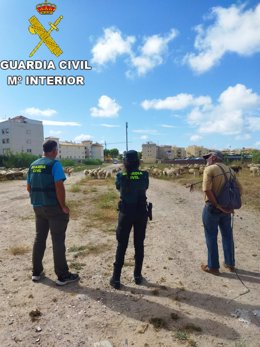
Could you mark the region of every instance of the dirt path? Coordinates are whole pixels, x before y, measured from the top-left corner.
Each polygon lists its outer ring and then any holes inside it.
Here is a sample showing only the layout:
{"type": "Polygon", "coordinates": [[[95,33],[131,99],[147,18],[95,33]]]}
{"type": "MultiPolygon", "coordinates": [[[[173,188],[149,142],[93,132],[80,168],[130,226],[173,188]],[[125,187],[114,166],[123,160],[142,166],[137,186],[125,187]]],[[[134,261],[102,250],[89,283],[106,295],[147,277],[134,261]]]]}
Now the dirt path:
{"type": "MultiPolygon", "coordinates": [[[[108,281],[111,274],[115,248],[114,234],[90,228],[91,232],[82,232],[82,218],[70,221],[67,239],[67,246],[90,243],[107,245],[106,250],[99,254],[89,254],[84,260],[84,268],[80,270],[81,280],[79,284],[72,284],[63,288],[55,287],[51,244],[49,239],[44,262],[46,277],[42,282],[36,284],[31,281],[31,248],[34,236],[34,216],[29,203],[24,181],[0,182],[0,216],[1,220],[0,233],[0,298],[1,302],[0,321],[0,347],[21,346],[88,347],[99,341],[108,340],[113,347],[135,346],[139,347],[208,346],[260,347],[260,288],[260,237],[259,233],[260,217],[242,208],[234,217],[234,233],[236,248],[236,261],[240,278],[251,291],[239,297],[247,290],[236,276],[222,269],[222,275],[217,277],[204,273],[200,270],[200,263],[206,260],[206,249],[201,218],[203,202],[202,194],[198,192],[191,193],[185,188],[172,182],[151,179],[148,196],[154,205],[153,221],[149,222],[145,244],[145,261],[143,274],[147,282],[141,286],[136,286],[132,281],[133,261],[133,250],[132,239],[129,245],[122,277],[123,288],[119,291],[110,288],[108,281]],[[37,321],[32,322],[29,313],[37,308],[42,313],[37,321]],[[16,247],[24,247],[24,254],[14,256],[11,252],[16,247]]],[[[72,175],[66,182],[67,188],[81,178],[82,173],[72,175]]],[[[86,193],[84,203],[87,216],[89,199],[86,193]]],[[[75,193],[68,192],[68,199],[75,198],[75,193]]],[[[220,261],[224,261],[220,244],[220,261]]],[[[72,261],[72,254],[68,252],[68,260],[72,261]]]]}

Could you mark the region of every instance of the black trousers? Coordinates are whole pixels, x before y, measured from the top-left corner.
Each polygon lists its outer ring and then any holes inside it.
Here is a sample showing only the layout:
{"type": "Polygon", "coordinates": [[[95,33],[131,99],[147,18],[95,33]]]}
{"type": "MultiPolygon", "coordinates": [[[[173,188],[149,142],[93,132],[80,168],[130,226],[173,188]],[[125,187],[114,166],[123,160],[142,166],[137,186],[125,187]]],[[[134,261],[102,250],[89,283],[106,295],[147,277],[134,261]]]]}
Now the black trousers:
{"type": "Polygon", "coordinates": [[[141,210],[119,212],[118,220],[118,224],[116,232],[117,242],[118,242],[114,266],[114,278],[119,281],[121,272],[124,262],[125,255],[128,244],[130,233],[133,226],[134,237],[135,259],[135,263],[134,276],[137,277],[141,275],[143,261],[144,255],[144,243],[147,221],[147,212],[141,209],[141,210]]]}
{"type": "Polygon", "coordinates": [[[65,214],[59,206],[47,206],[45,207],[34,207],[35,216],[36,224],[36,233],[33,248],[32,260],[33,266],[33,273],[40,274],[43,269],[42,261],[46,247],[46,242],[49,230],[50,230],[52,239],[53,249],[54,264],[55,272],[58,277],[67,275],[69,270],[66,259],[66,254],[65,241],[67,225],[69,221],[69,215],[65,214]]]}

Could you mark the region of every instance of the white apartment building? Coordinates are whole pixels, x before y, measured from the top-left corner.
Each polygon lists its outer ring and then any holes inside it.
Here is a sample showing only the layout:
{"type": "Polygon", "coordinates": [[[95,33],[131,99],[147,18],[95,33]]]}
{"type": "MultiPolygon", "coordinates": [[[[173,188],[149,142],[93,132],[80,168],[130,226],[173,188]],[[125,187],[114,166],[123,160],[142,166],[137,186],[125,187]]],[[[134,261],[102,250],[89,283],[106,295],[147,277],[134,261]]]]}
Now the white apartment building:
{"type": "Polygon", "coordinates": [[[94,159],[98,159],[102,161],[104,161],[104,150],[103,145],[96,143],[92,143],[91,146],[91,158],[94,159]]]}
{"type": "Polygon", "coordinates": [[[0,122],[0,155],[11,153],[30,153],[36,155],[42,155],[42,144],[44,139],[43,130],[43,126],[41,121],[33,120],[27,118],[23,116],[17,116],[4,121],[0,122]]]}
{"type": "Polygon", "coordinates": [[[150,142],[146,142],[148,143],[142,145],[142,161],[145,163],[155,163],[157,159],[158,153],[158,146],[154,143],[150,142]]]}
{"type": "Polygon", "coordinates": [[[80,143],[76,143],[67,141],[60,141],[59,138],[51,137],[49,137],[44,140],[53,140],[57,142],[58,144],[58,154],[57,158],[59,159],[63,159],[82,160],[90,158],[93,159],[98,159],[104,162],[103,145],[96,143],[91,142],[93,141],[84,141],[80,143]]]}

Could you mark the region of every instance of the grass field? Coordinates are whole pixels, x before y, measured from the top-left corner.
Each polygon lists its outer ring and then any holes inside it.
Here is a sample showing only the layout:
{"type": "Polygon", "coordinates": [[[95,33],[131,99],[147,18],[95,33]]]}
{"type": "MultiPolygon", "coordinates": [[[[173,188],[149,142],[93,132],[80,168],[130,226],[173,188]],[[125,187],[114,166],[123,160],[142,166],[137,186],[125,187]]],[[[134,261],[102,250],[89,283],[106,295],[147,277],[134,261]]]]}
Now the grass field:
{"type": "MultiPolygon", "coordinates": [[[[238,173],[237,177],[243,188],[243,192],[242,199],[243,205],[260,213],[260,176],[253,177],[250,173],[249,168],[244,168],[238,173]]],[[[160,179],[169,180],[173,180],[178,183],[184,186],[189,185],[195,183],[194,188],[196,190],[201,190],[201,183],[197,183],[202,181],[202,176],[195,177],[190,174],[184,174],[177,177],[170,178],[165,176],[158,178],[160,179]]],[[[160,163],[159,168],[162,169],[166,166],[160,163]]]]}

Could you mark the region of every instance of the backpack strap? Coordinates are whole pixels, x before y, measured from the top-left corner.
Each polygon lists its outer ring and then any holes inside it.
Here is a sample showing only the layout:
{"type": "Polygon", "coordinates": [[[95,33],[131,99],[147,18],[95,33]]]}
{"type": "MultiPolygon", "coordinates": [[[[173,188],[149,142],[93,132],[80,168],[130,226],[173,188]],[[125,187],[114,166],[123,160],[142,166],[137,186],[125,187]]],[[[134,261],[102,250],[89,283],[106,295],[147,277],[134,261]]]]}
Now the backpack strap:
{"type": "MultiPolygon", "coordinates": [[[[217,164],[216,162],[215,165],[217,165],[221,170],[225,178],[226,183],[228,180],[229,180],[225,171],[222,166],[217,164]]],[[[229,167],[230,179],[232,176],[232,174],[230,169],[229,167]]]]}

